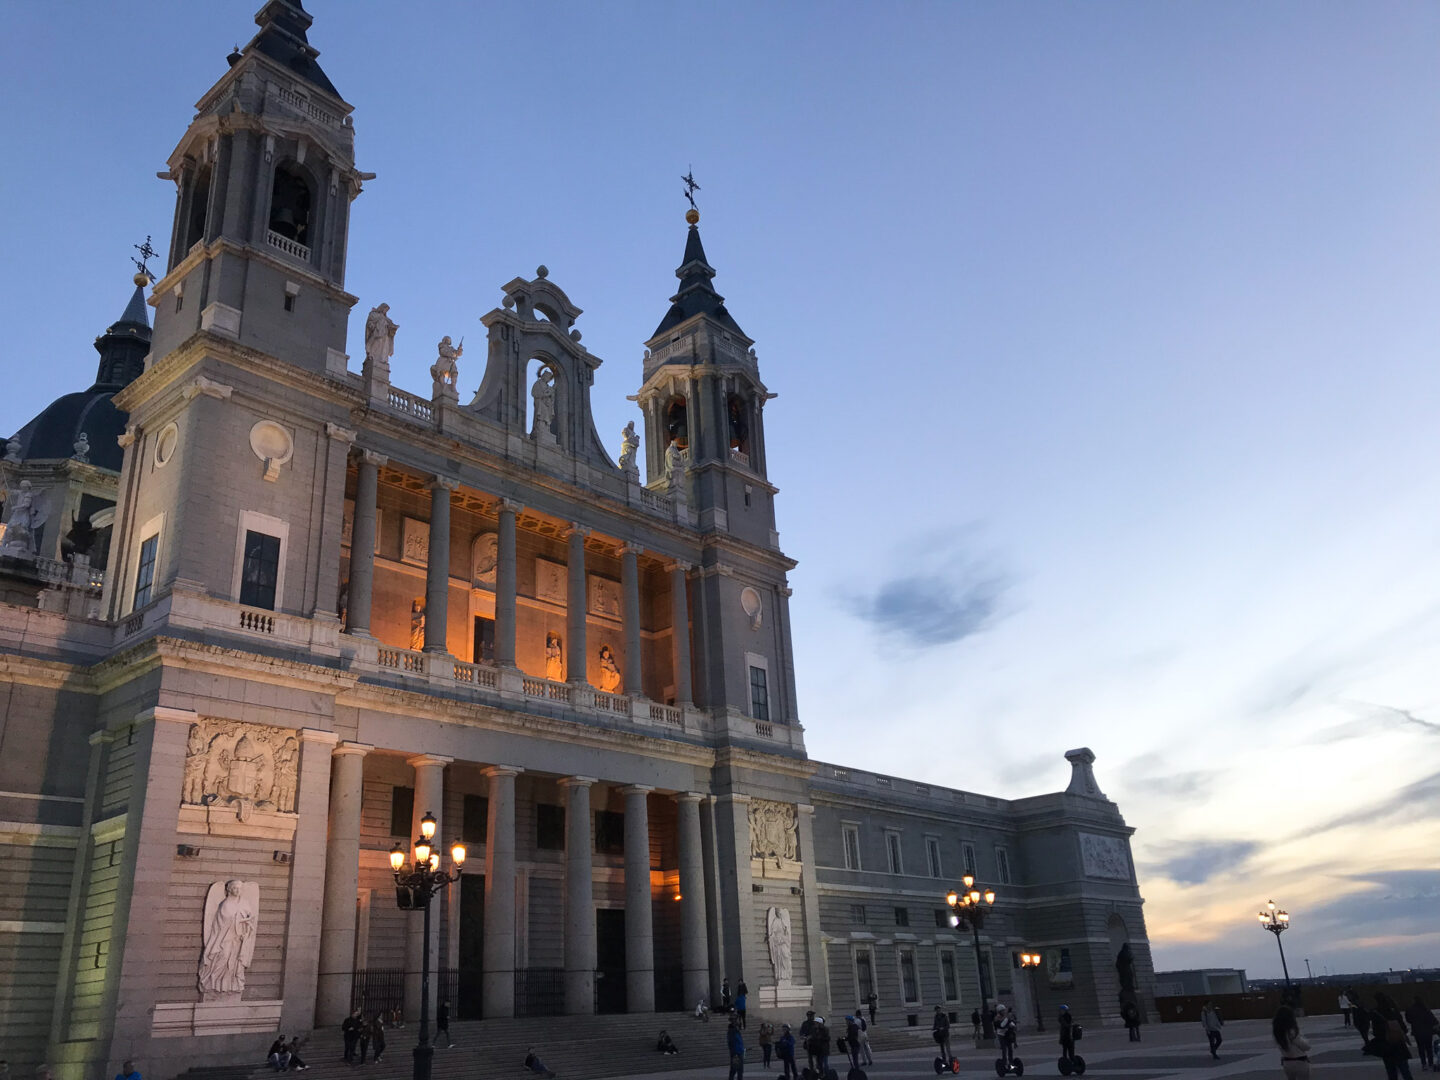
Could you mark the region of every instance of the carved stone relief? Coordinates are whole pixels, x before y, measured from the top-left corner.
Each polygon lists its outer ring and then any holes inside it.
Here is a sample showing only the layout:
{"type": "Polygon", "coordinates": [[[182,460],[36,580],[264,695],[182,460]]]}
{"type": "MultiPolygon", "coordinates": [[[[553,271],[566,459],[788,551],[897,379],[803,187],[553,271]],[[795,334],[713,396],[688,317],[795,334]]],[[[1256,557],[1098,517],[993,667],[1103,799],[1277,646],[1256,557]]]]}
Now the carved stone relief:
{"type": "Polygon", "coordinates": [[[752,858],[785,860],[793,863],[799,860],[797,824],[797,815],[795,805],[753,798],[749,806],[749,818],[751,838],[752,858]]]}
{"type": "Polygon", "coordinates": [[[621,618],[622,606],[621,584],[615,580],[591,574],[588,579],[589,592],[588,603],[589,611],[594,614],[617,619],[621,618]]]}
{"type": "Polygon", "coordinates": [[[294,811],[299,761],[299,742],[293,730],[208,718],[192,725],[188,738],[181,803],[233,810],[237,820],[247,822],[256,810],[289,813],[294,811]]]}
{"type": "Polygon", "coordinates": [[[427,522],[405,517],[402,523],[402,547],[401,556],[403,561],[417,565],[424,565],[428,564],[429,526],[427,522]]]}
{"type": "Polygon", "coordinates": [[[473,586],[495,590],[498,562],[498,534],[494,532],[482,532],[475,538],[472,548],[472,582],[473,586]]]}
{"type": "Polygon", "coordinates": [[[1086,876],[1105,879],[1127,881],[1131,880],[1130,866],[1124,842],[1119,837],[1081,833],[1080,837],[1084,872],[1086,876]]]}
{"type": "Polygon", "coordinates": [[[544,559],[537,558],[535,564],[536,598],[564,605],[568,597],[567,578],[567,567],[563,564],[544,559]]]}

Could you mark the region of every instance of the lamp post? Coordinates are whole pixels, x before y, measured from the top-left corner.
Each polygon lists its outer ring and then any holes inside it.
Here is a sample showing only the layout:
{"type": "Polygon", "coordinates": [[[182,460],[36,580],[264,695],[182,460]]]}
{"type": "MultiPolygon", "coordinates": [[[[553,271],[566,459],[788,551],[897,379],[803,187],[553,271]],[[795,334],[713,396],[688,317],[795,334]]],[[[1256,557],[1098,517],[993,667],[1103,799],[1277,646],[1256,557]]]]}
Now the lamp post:
{"type": "Polygon", "coordinates": [[[408,864],[404,848],[397,843],[389,855],[396,885],[397,905],[403,910],[423,909],[421,1008],[418,1042],[413,1052],[413,1080],[430,1080],[433,1054],[429,1030],[430,926],[430,900],[451,882],[459,879],[466,856],[464,844],[457,841],[451,848],[451,858],[455,868],[453,872],[441,870],[441,856],[432,843],[436,829],[436,821],[431,810],[421,820],[421,836],[414,842],[414,860],[408,864]]]}
{"type": "Polygon", "coordinates": [[[967,873],[962,879],[964,891],[951,890],[946,898],[950,911],[950,925],[954,928],[968,927],[972,931],[981,1001],[982,1034],[986,1040],[994,1039],[994,1028],[989,1014],[985,973],[981,958],[979,933],[987,913],[995,902],[996,894],[993,889],[982,890],[977,887],[974,876],[967,873]]]}
{"type": "Polygon", "coordinates": [[[1274,934],[1280,954],[1285,984],[1285,998],[1288,1002],[1292,993],[1291,983],[1281,941],[1281,935],[1289,927],[1290,916],[1286,911],[1278,909],[1274,901],[1269,900],[1266,908],[1258,913],[1258,918],[1262,928],[1274,934]]]}
{"type": "Polygon", "coordinates": [[[1037,1031],[1044,1032],[1043,1013],[1038,998],[1035,979],[1035,970],[1041,963],[1041,954],[1037,953],[1022,952],[1020,958],[1021,966],[1029,972],[1031,996],[1036,1012],[1037,1031]]]}

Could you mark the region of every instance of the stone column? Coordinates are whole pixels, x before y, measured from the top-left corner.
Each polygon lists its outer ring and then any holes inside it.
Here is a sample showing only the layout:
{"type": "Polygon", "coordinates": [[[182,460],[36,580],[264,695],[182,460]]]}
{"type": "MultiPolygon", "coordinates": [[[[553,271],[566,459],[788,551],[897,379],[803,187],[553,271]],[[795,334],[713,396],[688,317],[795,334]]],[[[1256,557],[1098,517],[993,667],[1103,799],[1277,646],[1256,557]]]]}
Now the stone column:
{"type": "Polygon", "coordinates": [[[671,585],[672,657],[677,706],[692,703],[692,687],[687,579],[688,564],[677,562],[670,567],[671,585]]]}
{"type": "Polygon", "coordinates": [[[334,748],[331,773],[328,838],[325,848],[325,879],[322,909],[315,1025],[325,1027],[338,1025],[350,1011],[356,935],[356,897],[359,885],[358,867],[363,786],[363,759],[373,746],[347,741],[334,748]]]}
{"type": "Polygon", "coordinates": [[[447,653],[448,603],[450,559],[450,528],[451,514],[450,495],[458,485],[457,481],[437,476],[431,483],[431,504],[426,579],[426,600],[424,646],[426,652],[447,653]]]}
{"type": "MultiPolygon", "coordinates": [[[[413,841],[421,835],[421,822],[428,811],[433,815],[437,824],[434,842],[443,859],[447,856],[442,846],[445,840],[443,828],[444,768],[454,759],[447,757],[421,754],[407,760],[415,771],[415,789],[411,835],[406,845],[413,860],[413,841]]],[[[418,1018],[420,1008],[424,928],[423,912],[413,911],[404,915],[407,926],[404,1011],[407,1018],[418,1018]]],[[[429,946],[431,972],[430,1009],[433,1018],[436,1002],[435,998],[438,981],[433,977],[438,968],[438,915],[440,900],[432,899],[432,931],[429,946]]]]}
{"type": "Polygon", "coordinates": [[[568,616],[568,639],[566,645],[566,672],[569,683],[583,684],[587,682],[587,657],[586,652],[587,608],[585,556],[584,543],[590,530],[573,523],[569,531],[567,564],[568,574],[567,602],[568,616]]]}
{"type": "Polygon", "coordinates": [[[621,566],[623,605],[625,659],[623,690],[629,695],[643,695],[640,592],[637,556],[641,549],[636,545],[627,543],[622,547],[621,566]]]}
{"type": "Polygon", "coordinates": [[[314,504],[323,507],[319,541],[314,547],[314,578],[306,597],[307,610],[320,619],[338,621],[338,602],[341,583],[339,573],[344,510],[343,501],[348,453],[356,438],[356,432],[327,422],[325,426],[327,437],[322,453],[317,454],[316,475],[313,479],[314,504]]]}
{"type": "Polygon", "coordinates": [[[721,874],[719,866],[716,836],[715,808],[716,798],[712,795],[705,798],[700,808],[700,819],[705,895],[705,915],[707,926],[707,953],[710,975],[710,999],[712,1003],[720,1001],[725,955],[725,941],[720,892],[721,874]]]}
{"type": "Polygon", "coordinates": [[[495,765],[483,770],[489,780],[487,828],[482,990],[483,1012],[487,1019],[514,1016],[514,1007],[516,903],[515,776],[523,770],[515,766],[495,765]]]}
{"type": "Polygon", "coordinates": [[[651,787],[637,785],[622,788],[625,799],[624,828],[624,861],[627,1013],[653,1012],[655,1007],[650,843],[647,800],[651,787]]]}
{"type": "Polygon", "coordinates": [[[351,543],[349,592],[347,608],[347,632],[369,636],[372,605],[376,527],[376,509],[378,489],[378,468],[387,463],[387,457],[362,449],[358,461],[356,494],[351,543]]]}
{"type": "MultiPolygon", "coordinates": [[[[812,1001],[816,1008],[833,1006],[823,942],[820,914],[814,838],[814,805],[797,804],[797,834],[801,867],[802,904],[805,922],[804,933],[809,980],[813,988],[812,1001]]],[[[792,949],[798,942],[799,936],[792,927],[792,949]]]]}
{"type": "Polygon", "coordinates": [[[682,1004],[688,1009],[710,992],[706,913],[706,902],[700,815],[700,805],[704,797],[701,793],[688,792],[677,795],[678,813],[677,823],[679,864],[679,885],[681,897],[681,946],[684,996],[682,1004]]]}
{"type": "Polygon", "coordinates": [[[516,559],[516,514],[522,507],[512,500],[501,499],[499,503],[497,549],[497,565],[495,607],[495,656],[497,665],[514,668],[516,661],[516,600],[517,582],[516,559]]]}
{"type": "Polygon", "coordinates": [[[308,728],[299,730],[300,752],[294,810],[298,817],[290,865],[289,900],[285,934],[281,1029],[313,1029],[318,983],[318,963],[325,908],[315,905],[315,898],[323,894],[328,862],[327,821],[333,750],[338,740],[335,732],[308,728]]]}
{"type": "Polygon", "coordinates": [[[594,778],[576,776],[563,778],[558,783],[567,790],[566,888],[564,947],[565,982],[565,1013],[573,1015],[594,1013],[594,971],[596,964],[596,919],[593,901],[593,874],[590,789],[595,782],[594,778]]]}

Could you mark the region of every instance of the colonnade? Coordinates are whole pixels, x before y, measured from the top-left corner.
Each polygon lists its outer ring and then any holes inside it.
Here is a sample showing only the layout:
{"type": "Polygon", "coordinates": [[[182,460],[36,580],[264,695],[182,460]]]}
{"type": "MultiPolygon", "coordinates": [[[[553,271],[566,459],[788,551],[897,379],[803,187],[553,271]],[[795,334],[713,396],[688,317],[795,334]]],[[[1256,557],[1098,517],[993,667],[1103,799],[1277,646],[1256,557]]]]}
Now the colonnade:
{"type": "MultiPolygon", "coordinates": [[[[371,629],[379,468],[388,463],[386,456],[362,449],[358,454],[346,630],[353,635],[370,635],[371,629]]],[[[451,533],[450,495],[459,486],[455,480],[436,476],[430,482],[431,497],[426,585],[425,652],[446,653],[451,533]]],[[[511,498],[499,498],[495,599],[495,663],[512,669],[516,663],[516,520],[523,507],[511,498]]],[[[591,529],[573,522],[567,534],[567,566],[568,570],[566,668],[569,683],[586,683],[587,595],[585,540],[591,529]]],[[[621,546],[621,581],[624,651],[623,690],[629,694],[643,694],[639,546],[627,542],[621,546]]],[[[692,703],[687,564],[673,560],[670,569],[673,668],[677,706],[692,703]]]]}
{"type": "MultiPolygon", "coordinates": [[[[316,1012],[316,1025],[336,1025],[349,1013],[354,967],[364,756],[375,748],[355,741],[337,745],[332,769],[316,1012]]],[[[516,778],[523,768],[495,763],[481,770],[487,781],[488,812],[485,851],[482,1002],[485,1018],[515,1015],[516,931],[516,778]]],[[[597,944],[591,829],[591,788],[601,781],[589,776],[565,776],[558,780],[566,801],[564,956],[564,1002],[567,1015],[594,1012],[597,944]]],[[[627,1011],[644,1013],[656,1009],[648,796],[655,790],[642,784],[619,788],[624,797],[624,872],[627,1011]]],[[[710,996],[709,943],[707,935],[705,861],[700,792],[676,793],[681,921],[681,961],[685,1002],[710,996]]],[[[423,753],[407,759],[415,774],[413,835],[427,810],[436,816],[436,836],[444,837],[444,769],[454,759],[423,753]]],[[[406,1011],[419,1002],[423,921],[416,917],[406,924],[406,1011]]],[[[431,932],[431,970],[439,970],[438,933],[431,932]]]]}

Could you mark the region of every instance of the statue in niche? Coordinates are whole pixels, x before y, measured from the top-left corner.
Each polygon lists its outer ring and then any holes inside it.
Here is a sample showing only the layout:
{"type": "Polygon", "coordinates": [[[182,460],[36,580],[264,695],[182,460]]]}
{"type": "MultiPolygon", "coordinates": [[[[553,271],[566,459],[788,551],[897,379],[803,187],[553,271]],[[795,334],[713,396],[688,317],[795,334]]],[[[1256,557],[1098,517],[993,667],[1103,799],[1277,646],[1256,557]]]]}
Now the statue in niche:
{"type": "Polygon", "coordinates": [[[666,449],[665,459],[666,475],[669,487],[673,490],[680,488],[683,482],[687,456],[686,451],[682,450],[677,441],[672,440],[666,449]]]}
{"type": "Polygon", "coordinates": [[[533,437],[546,442],[555,442],[552,427],[555,415],[555,403],[556,393],[554,372],[547,366],[543,366],[539,369],[531,390],[534,420],[531,433],[533,437]]]}
{"type": "Polygon", "coordinates": [[[630,479],[638,481],[639,472],[637,460],[640,441],[633,420],[627,423],[622,433],[622,450],[619,461],[619,469],[623,475],[630,479]]]}
{"type": "Polygon", "coordinates": [[[275,774],[272,800],[279,806],[294,805],[296,798],[299,750],[297,738],[289,736],[283,744],[274,751],[275,774]]]}
{"type": "Polygon", "coordinates": [[[423,599],[417,598],[412,601],[410,639],[409,648],[414,651],[420,651],[424,649],[426,620],[425,603],[423,599]]]}
{"type": "Polygon", "coordinates": [[[546,678],[551,681],[560,682],[565,682],[565,667],[564,662],[562,640],[558,634],[552,631],[547,633],[545,650],[546,656],[546,678]]]}
{"type": "Polygon", "coordinates": [[[608,644],[602,644],[599,651],[600,677],[600,690],[609,693],[618,693],[621,688],[622,678],[616,662],[615,655],[608,644]]]}
{"type": "Polygon", "coordinates": [[[200,724],[192,724],[187,741],[187,756],[184,769],[184,777],[182,789],[182,803],[198,804],[203,802],[205,793],[205,776],[207,760],[207,747],[200,724]]]}
{"type": "Polygon", "coordinates": [[[751,836],[752,858],[767,859],[774,858],[778,866],[783,861],[799,861],[796,809],[793,805],[769,800],[753,799],[749,807],[749,820],[751,836]]]}
{"type": "Polygon", "coordinates": [[[1120,984],[1121,995],[1135,994],[1135,980],[1134,961],[1129,942],[1121,945],[1115,964],[1120,984]]]}
{"type": "Polygon", "coordinates": [[[791,984],[793,977],[791,949],[791,919],[788,909],[777,907],[769,907],[766,919],[766,935],[769,954],[777,985],[783,987],[791,984]]]}
{"type": "Polygon", "coordinates": [[[238,999],[243,992],[248,968],[253,958],[258,917],[259,888],[257,883],[232,880],[212,883],[206,898],[203,929],[203,950],[198,972],[198,986],[205,1001],[238,999]]]}
{"type": "Polygon", "coordinates": [[[32,559],[37,553],[38,542],[36,534],[46,521],[46,515],[33,490],[29,480],[22,480],[11,502],[9,515],[0,554],[32,559]]]}
{"type": "Polygon", "coordinates": [[[388,372],[388,362],[394,351],[394,339],[399,326],[388,317],[389,304],[383,303],[371,310],[366,320],[365,329],[365,361],[388,372]]]}
{"type": "Polygon", "coordinates": [[[438,353],[437,361],[431,368],[433,384],[433,393],[437,396],[446,391],[454,391],[458,380],[458,366],[456,362],[463,353],[463,341],[458,345],[452,345],[452,338],[447,335],[442,338],[437,347],[438,353]]]}

